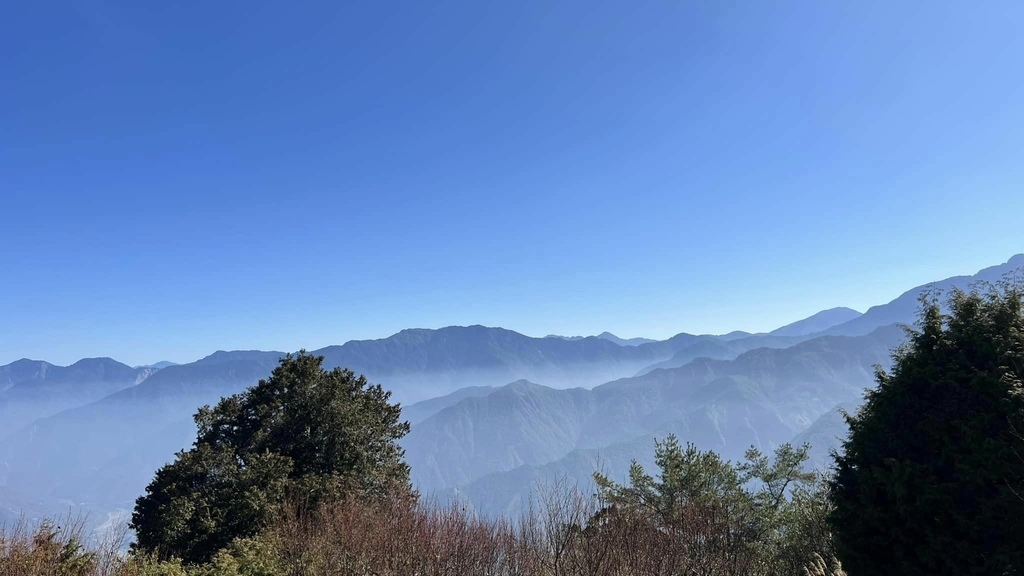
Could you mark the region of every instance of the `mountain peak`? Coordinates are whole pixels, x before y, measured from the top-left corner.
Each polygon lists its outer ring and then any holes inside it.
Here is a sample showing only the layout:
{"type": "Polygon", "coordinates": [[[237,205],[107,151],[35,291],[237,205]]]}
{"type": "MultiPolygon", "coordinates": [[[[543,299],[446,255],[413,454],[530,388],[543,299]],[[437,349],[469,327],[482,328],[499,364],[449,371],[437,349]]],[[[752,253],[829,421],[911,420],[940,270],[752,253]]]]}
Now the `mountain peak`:
{"type": "Polygon", "coordinates": [[[231,351],[219,350],[193,363],[198,365],[213,364],[240,361],[247,361],[260,360],[269,356],[283,357],[286,353],[275,351],[245,350],[235,350],[231,351]]]}
{"type": "Polygon", "coordinates": [[[23,358],[4,366],[0,366],[0,373],[3,379],[11,382],[18,381],[44,379],[47,373],[56,367],[48,362],[23,358]]]}
{"type": "Polygon", "coordinates": [[[836,307],[818,312],[811,316],[784,326],[769,333],[777,336],[802,336],[826,330],[835,326],[852,320],[862,315],[860,312],[846,307],[836,307]]]}
{"type": "Polygon", "coordinates": [[[520,379],[506,385],[507,388],[514,389],[523,389],[538,388],[542,386],[526,379],[520,379]]]}
{"type": "Polygon", "coordinates": [[[93,358],[84,358],[77,361],[68,367],[75,368],[84,369],[102,367],[115,366],[120,367],[122,366],[127,367],[127,366],[109,357],[97,357],[93,358]]]}
{"type": "Polygon", "coordinates": [[[168,361],[159,361],[155,363],[137,366],[135,367],[139,369],[150,368],[159,370],[165,368],[180,365],[174,362],[168,361]]]}
{"type": "MultiPolygon", "coordinates": [[[[519,335],[515,332],[501,327],[491,327],[478,324],[465,326],[453,325],[435,329],[427,328],[410,328],[404,329],[388,337],[377,340],[421,340],[431,338],[438,335],[456,335],[479,336],[485,334],[508,334],[519,335]]],[[[351,342],[370,342],[370,340],[356,340],[351,342]]]]}
{"type": "Polygon", "coordinates": [[[719,334],[718,338],[725,341],[738,340],[736,339],[746,338],[754,335],[752,333],[740,330],[735,330],[726,334],[720,335],[719,334]]]}
{"type": "Polygon", "coordinates": [[[655,342],[655,340],[640,337],[625,339],[617,336],[607,331],[598,334],[597,338],[609,341],[622,346],[636,346],[647,343],[655,342]]]}
{"type": "Polygon", "coordinates": [[[0,368],[5,368],[9,367],[13,368],[17,368],[42,365],[53,366],[53,365],[45,361],[29,359],[30,358],[22,358],[0,368]]]}

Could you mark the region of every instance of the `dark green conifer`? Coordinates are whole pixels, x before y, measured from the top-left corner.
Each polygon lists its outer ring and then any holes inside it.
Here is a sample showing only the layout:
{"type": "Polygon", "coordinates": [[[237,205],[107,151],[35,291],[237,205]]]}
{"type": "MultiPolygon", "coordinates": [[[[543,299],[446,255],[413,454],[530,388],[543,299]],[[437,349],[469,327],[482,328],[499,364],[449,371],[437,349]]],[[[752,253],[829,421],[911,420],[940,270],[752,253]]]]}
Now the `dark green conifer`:
{"type": "Polygon", "coordinates": [[[136,504],[131,525],[137,535],[136,549],[193,563],[204,562],[237,538],[252,536],[264,527],[273,511],[288,499],[313,504],[325,498],[384,496],[395,489],[409,489],[409,468],[402,460],[403,452],[396,442],[409,431],[409,423],[400,421],[400,406],[389,403],[390,393],[345,369],[323,370],[323,358],[302,353],[283,358],[270,377],[239,394],[224,398],[214,407],[204,407],[194,416],[199,432],[192,448],[178,453],[175,461],[161,468],[136,504]]]}
{"type": "Polygon", "coordinates": [[[835,507],[830,520],[839,557],[850,576],[1009,575],[1024,572],[1024,539],[1021,528],[1024,517],[1024,413],[1024,319],[1020,287],[1005,285],[967,292],[953,291],[947,301],[948,315],[934,296],[923,299],[918,325],[905,346],[895,352],[892,372],[877,371],[878,387],[868,393],[867,402],[854,416],[848,416],[851,434],[836,458],[837,470],[831,485],[835,507]]]}

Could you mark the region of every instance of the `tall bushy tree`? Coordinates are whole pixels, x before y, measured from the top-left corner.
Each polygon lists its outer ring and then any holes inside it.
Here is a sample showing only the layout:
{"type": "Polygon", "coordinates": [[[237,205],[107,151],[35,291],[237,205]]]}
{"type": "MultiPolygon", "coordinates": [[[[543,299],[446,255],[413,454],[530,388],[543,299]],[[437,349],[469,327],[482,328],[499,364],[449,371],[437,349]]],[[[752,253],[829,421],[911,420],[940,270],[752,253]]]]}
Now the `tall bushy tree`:
{"type": "Polygon", "coordinates": [[[350,496],[373,497],[409,487],[409,470],[397,441],[409,431],[409,423],[400,421],[400,406],[389,403],[390,393],[345,369],[323,370],[321,357],[301,353],[283,358],[270,377],[239,394],[222,399],[215,407],[202,407],[194,417],[199,431],[192,449],[178,453],[174,462],[160,469],[142,497],[137,500],[131,524],[137,535],[136,549],[168,557],[178,557],[189,563],[205,562],[236,538],[254,536],[267,522],[271,513],[288,498],[312,504],[324,499],[350,496]]]}
{"type": "Polygon", "coordinates": [[[836,460],[836,471],[832,484],[834,508],[830,518],[838,555],[850,576],[897,574],[904,576],[1024,574],[1024,540],[1019,529],[1024,516],[1024,323],[1020,287],[1006,284],[966,292],[954,291],[948,297],[946,315],[936,297],[923,298],[917,329],[911,330],[908,344],[895,352],[892,372],[877,371],[877,387],[868,393],[866,404],[853,416],[848,416],[851,432],[836,460]]]}

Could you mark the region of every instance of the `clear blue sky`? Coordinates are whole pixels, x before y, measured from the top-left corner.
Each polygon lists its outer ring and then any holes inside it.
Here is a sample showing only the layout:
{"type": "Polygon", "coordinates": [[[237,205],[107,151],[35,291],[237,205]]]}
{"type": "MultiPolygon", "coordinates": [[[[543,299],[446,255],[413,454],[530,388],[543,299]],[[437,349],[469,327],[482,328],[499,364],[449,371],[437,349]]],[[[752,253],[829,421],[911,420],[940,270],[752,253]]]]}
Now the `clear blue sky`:
{"type": "Polygon", "coordinates": [[[1024,249],[1024,34],[1024,4],[1017,2],[473,2],[43,2],[9,2],[0,22],[0,364],[25,356],[62,363],[100,354],[131,363],[192,360],[219,348],[299,349],[388,335],[402,328],[481,323],[538,335],[556,333],[664,337],[675,333],[770,329],[829,306],[862,308],[884,302],[917,284],[999,263],[1024,249]]]}

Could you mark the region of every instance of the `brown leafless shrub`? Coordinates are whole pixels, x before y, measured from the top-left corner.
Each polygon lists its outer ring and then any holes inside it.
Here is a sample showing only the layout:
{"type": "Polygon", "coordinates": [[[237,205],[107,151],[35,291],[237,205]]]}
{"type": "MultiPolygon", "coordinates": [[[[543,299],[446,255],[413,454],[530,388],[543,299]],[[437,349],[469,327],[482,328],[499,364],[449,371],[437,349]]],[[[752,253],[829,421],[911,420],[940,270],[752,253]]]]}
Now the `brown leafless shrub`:
{"type": "Polygon", "coordinates": [[[83,534],[84,520],[70,517],[61,522],[44,521],[35,527],[22,518],[12,528],[0,528],[0,576],[98,576],[100,553],[86,550],[83,544],[83,534]]]}
{"type": "MultiPolygon", "coordinates": [[[[411,494],[373,500],[351,499],[310,508],[297,505],[286,507],[262,535],[236,542],[218,554],[210,565],[189,568],[148,558],[117,556],[118,545],[111,544],[88,551],[81,549],[80,526],[57,529],[52,523],[36,530],[0,535],[0,576],[240,576],[244,575],[333,576],[728,576],[774,574],[761,559],[755,535],[742,529],[751,524],[745,510],[713,500],[688,502],[667,515],[662,511],[615,507],[581,491],[575,486],[562,482],[544,486],[515,520],[481,518],[459,503],[444,505],[423,501],[411,494]]],[[[840,571],[820,573],[835,565],[823,562],[807,567],[807,574],[824,576],[841,575],[840,571]]]]}
{"type": "Polygon", "coordinates": [[[601,508],[599,501],[562,482],[544,487],[515,522],[481,519],[459,505],[439,506],[421,503],[414,498],[393,499],[374,506],[358,501],[339,503],[304,512],[294,508],[279,519],[267,537],[275,539],[291,575],[315,576],[331,574],[396,576],[400,575],[665,576],[680,574],[703,576],[729,576],[757,574],[756,549],[735,529],[740,523],[731,509],[711,504],[684,508],[671,522],[656,522],[651,516],[612,507],[601,508]]]}
{"type": "Polygon", "coordinates": [[[519,542],[508,523],[501,521],[487,521],[477,518],[460,505],[428,506],[411,497],[399,497],[372,504],[354,501],[335,503],[310,511],[293,508],[285,512],[266,536],[275,540],[290,574],[381,575],[504,574],[503,566],[514,565],[522,553],[518,548],[519,542]]]}

